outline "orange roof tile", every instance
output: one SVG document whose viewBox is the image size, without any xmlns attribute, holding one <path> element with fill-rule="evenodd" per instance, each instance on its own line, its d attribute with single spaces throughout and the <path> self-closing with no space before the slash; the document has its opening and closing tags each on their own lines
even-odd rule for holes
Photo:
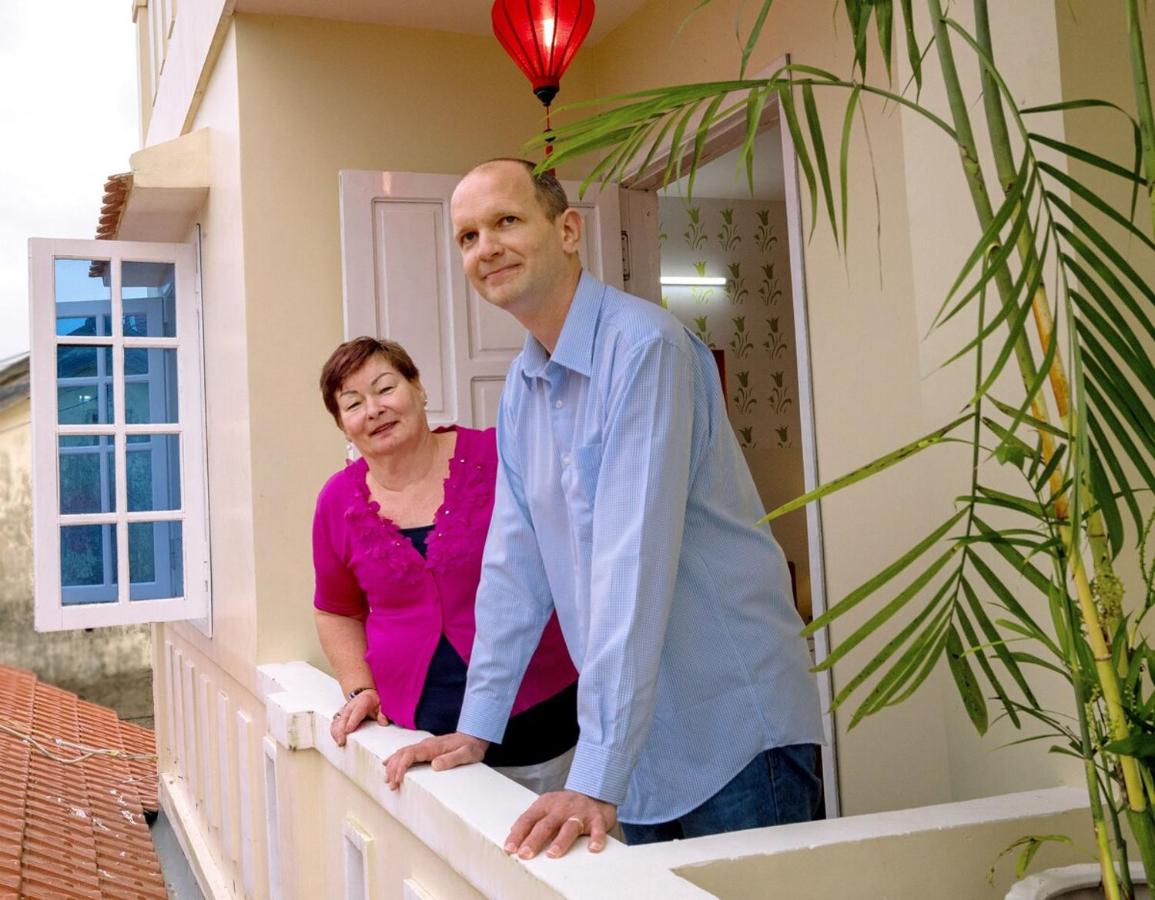
<svg viewBox="0 0 1155 900">
<path fill-rule="evenodd" d="M 152 731 L 120 721 L 112 710 L 79 699 L 73 694 L 38 681 L 33 673 L 0 665 L 0 896 L 16 895 L 28 898 L 166 898 L 165 886 L 143 811 L 157 809 L 157 771 L 154 757 L 155 747 Z M 92 750 L 115 750 L 115 755 Z"/>
</svg>

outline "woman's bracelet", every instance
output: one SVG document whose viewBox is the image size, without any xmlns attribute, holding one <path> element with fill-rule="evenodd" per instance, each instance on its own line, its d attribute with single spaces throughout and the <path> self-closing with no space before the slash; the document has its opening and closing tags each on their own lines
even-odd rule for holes
<svg viewBox="0 0 1155 900">
<path fill-rule="evenodd" d="M 376 688 L 372 686 L 362 686 L 364 687 L 359 687 L 352 690 L 347 694 L 347 701 L 351 701 L 363 692 L 371 690 L 376 692 Z"/>
</svg>

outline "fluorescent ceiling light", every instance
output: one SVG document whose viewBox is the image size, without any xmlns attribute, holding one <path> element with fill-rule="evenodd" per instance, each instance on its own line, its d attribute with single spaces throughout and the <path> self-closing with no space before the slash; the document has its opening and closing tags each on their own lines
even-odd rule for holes
<svg viewBox="0 0 1155 900">
<path fill-rule="evenodd" d="M 723 286 L 727 283 L 727 279 L 723 277 L 700 277 L 678 276 L 661 276 L 660 281 L 661 285 L 668 286 Z"/>
</svg>

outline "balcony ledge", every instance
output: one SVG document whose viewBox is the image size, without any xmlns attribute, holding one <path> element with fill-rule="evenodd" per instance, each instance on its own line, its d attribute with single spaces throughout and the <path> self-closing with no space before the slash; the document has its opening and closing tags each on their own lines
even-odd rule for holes
<svg viewBox="0 0 1155 900">
<path fill-rule="evenodd" d="M 716 896 L 708 889 L 725 884 L 725 896 L 758 896 L 746 891 L 780 869 L 784 876 L 801 868 L 833 866 L 843 870 L 847 885 L 889 887 L 895 897 L 919 896 L 927 870 L 949 871 L 960 885 L 985 884 L 985 872 L 1001 848 L 1022 833 L 1076 828 L 1084 821 L 1088 798 L 1081 788 L 1061 787 L 959 802 L 634 847 L 612 841 L 600 855 L 586 854 L 583 843 L 561 860 L 542 858 L 526 862 L 505 854 L 501 846 L 512 822 L 534 800 L 532 793 L 481 764 L 439 773 L 421 767 L 410 772 L 400 792 L 389 792 L 383 779 L 383 761 L 396 750 L 425 735 L 393 726 L 365 725 L 340 749 L 328 735 L 332 718 L 344 702 L 337 682 L 305 662 L 261 666 L 259 670 L 269 735 L 287 752 L 315 750 L 485 896 L 596 898 L 621 895 L 626 888 L 632 896 L 660 896 L 667 900 Z M 885 864 L 856 869 L 854 860 L 890 858 L 909 860 L 898 868 Z"/>
</svg>

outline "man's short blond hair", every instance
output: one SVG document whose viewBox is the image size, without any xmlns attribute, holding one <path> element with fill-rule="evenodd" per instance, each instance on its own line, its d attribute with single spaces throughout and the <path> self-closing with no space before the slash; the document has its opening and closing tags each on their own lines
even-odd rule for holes
<svg viewBox="0 0 1155 900">
<path fill-rule="evenodd" d="M 564 188 L 552 171 L 535 172 L 536 164 L 526 159 L 511 157 L 497 157 L 476 165 L 469 173 L 483 169 L 498 163 L 514 163 L 524 167 L 533 184 L 535 196 L 550 221 L 554 221 L 570 207 L 569 201 Z"/>
</svg>

